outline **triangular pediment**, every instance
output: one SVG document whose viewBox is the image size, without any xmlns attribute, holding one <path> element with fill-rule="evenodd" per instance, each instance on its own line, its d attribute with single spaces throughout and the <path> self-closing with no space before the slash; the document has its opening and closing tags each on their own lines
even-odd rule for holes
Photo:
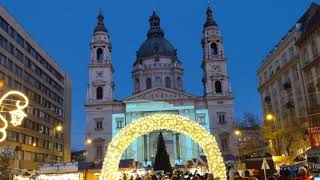
<svg viewBox="0 0 320 180">
<path fill-rule="evenodd" d="M 129 97 L 124 100 L 125 101 L 132 101 L 147 100 L 151 100 L 155 101 L 159 100 L 163 101 L 164 100 L 185 99 L 191 99 L 195 98 L 195 96 L 179 91 L 167 88 L 161 87 L 156 87 L 139 93 Z"/>
</svg>

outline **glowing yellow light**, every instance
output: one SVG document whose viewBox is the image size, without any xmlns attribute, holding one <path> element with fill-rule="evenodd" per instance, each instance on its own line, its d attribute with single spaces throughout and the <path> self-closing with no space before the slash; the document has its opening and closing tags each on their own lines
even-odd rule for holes
<svg viewBox="0 0 320 180">
<path fill-rule="evenodd" d="M 274 120 L 274 115 L 269 113 L 269 114 L 266 115 L 266 119 L 270 121 L 273 120 Z"/>
<path fill-rule="evenodd" d="M 86 141 L 86 144 L 91 144 L 92 142 L 92 141 L 89 137 Z"/>
<path fill-rule="evenodd" d="M 56 131 L 61 132 L 63 128 L 61 125 L 59 125 L 56 127 Z"/>
<path fill-rule="evenodd" d="M 34 148 L 36 145 L 35 141 L 33 144 Z"/>
<path fill-rule="evenodd" d="M 235 130 L 234 134 L 235 132 L 235 135 L 240 136 L 241 135 L 241 131 L 239 130 Z"/>
<path fill-rule="evenodd" d="M 204 127 L 193 121 L 187 119 L 181 116 L 169 114 L 154 114 L 154 115 L 143 117 L 131 123 L 127 126 L 122 129 L 113 139 L 108 146 L 106 155 L 104 160 L 103 167 L 101 171 L 100 180 L 115 180 L 118 172 L 118 168 L 119 162 L 121 158 L 122 153 L 134 140 L 144 134 L 158 130 L 167 130 L 179 132 L 189 136 L 192 139 L 201 146 L 207 158 L 209 168 L 209 172 L 213 173 L 215 177 L 219 178 L 222 180 L 226 180 L 226 170 L 224 162 L 218 145 L 216 141 L 215 137 L 205 130 Z"/>
<path fill-rule="evenodd" d="M 0 106 L 2 106 L 3 101 L 9 96 L 13 95 L 16 96 L 20 96 L 24 99 L 24 103 L 19 100 L 16 101 L 16 108 L 18 108 L 9 112 L 9 113 L 11 116 L 11 121 L 10 121 L 13 126 L 16 126 L 21 125 L 23 119 L 27 116 L 22 110 L 26 108 L 28 106 L 29 102 L 28 98 L 22 93 L 17 91 L 10 91 L 1 97 L 0 102 Z M 2 134 L 0 141 L 1 142 L 5 140 L 7 136 L 6 130 L 8 126 L 8 121 L 4 116 L 0 114 L 0 119 L 3 123 L 4 124 L 3 127 L 0 128 L 0 134 Z"/>
<path fill-rule="evenodd" d="M 0 87 L 1 89 L 4 85 L 4 81 L 2 80 L 0 80 Z"/>
</svg>

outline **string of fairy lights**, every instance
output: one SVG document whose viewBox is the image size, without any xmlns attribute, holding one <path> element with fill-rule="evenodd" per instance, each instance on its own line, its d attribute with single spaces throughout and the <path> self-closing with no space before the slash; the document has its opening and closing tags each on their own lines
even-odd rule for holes
<svg viewBox="0 0 320 180">
<path fill-rule="evenodd" d="M 25 117 L 27 117 L 27 115 L 23 110 L 28 107 L 29 103 L 29 100 L 26 95 L 18 91 L 10 91 L 6 93 L 0 98 L 0 103 L 1 111 L 2 113 L 4 108 L 8 109 L 10 110 L 5 112 L 7 112 L 11 115 L 11 119 L 10 123 L 14 126 L 18 126 L 21 125 L 22 122 Z M 2 125 L 0 128 L 0 133 L 1 135 L 0 142 L 2 142 L 6 139 L 7 135 L 6 129 L 8 128 L 9 122 L 7 118 L 7 117 L 1 114 L 0 115 L 0 120 L 2 121 Z M 15 100 L 15 105 L 11 104 L 10 105 L 10 106 L 14 106 L 16 108 L 9 108 L 8 105 L 9 104 L 3 103 L 9 96 L 13 96 L 17 97 L 18 96 L 25 101 L 17 100 Z"/>
<path fill-rule="evenodd" d="M 116 179 L 118 172 L 118 165 L 122 154 L 131 143 L 134 140 L 144 134 L 154 131 L 165 129 L 173 131 L 180 132 L 187 135 L 197 143 L 201 146 L 208 160 L 209 171 L 211 172 L 221 179 L 226 179 L 225 165 L 224 165 L 222 156 L 215 138 L 200 125 L 181 116 L 169 114 L 156 114 L 145 117 L 143 117 L 138 120 L 131 123 L 127 126 L 122 129 L 113 139 L 109 144 L 107 150 L 103 166 L 101 173 L 100 179 Z"/>
</svg>

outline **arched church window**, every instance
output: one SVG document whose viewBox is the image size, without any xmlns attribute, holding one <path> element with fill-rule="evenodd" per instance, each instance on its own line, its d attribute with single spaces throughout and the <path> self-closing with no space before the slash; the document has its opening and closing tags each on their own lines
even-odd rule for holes
<svg viewBox="0 0 320 180">
<path fill-rule="evenodd" d="M 215 55 L 218 54 L 218 50 L 217 45 L 216 43 L 212 43 L 211 46 L 211 55 Z"/>
<path fill-rule="evenodd" d="M 98 87 L 96 90 L 96 98 L 98 99 L 102 99 L 103 97 L 103 88 L 102 87 Z"/>
<path fill-rule="evenodd" d="M 178 89 L 182 89 L 182 81 L 181 77 L 178 77 L 177 80 Z"/>
<path fill-rule="evenodd" d="M 146 81 L 146 89 L 151 89 L 152 85 L 152 83 L 151 78 L 147 78 Z"/>
<path fill-rule="evenodd" d="M 166 77 L 165 80 L 165 87 L 167 88 L 171 88 L 171 81 L 169 77 Z"/>
<path fill-rule="evenodd" d="M 156 86 L 160 86 L 161 84 L 161 78 L 160 77 L 156 77 L 155 80 L 155 84 Z"/>
<path fill-rule="evenodd" d="M 97 51 L 97 59 L 100 64 L 103 60 L 103 50 L 100 48 L 98 48 Z"/>
<path fill-rule="evenodd" d="M 140 89 L 140 82 L 138 78 L 136 79 L 135 80 L 135 92 L 138 92 Z"/>
<path fill-rule="evenodd" d="M 216 81 L 215 84 L 215 92 L 218 93 L 222 93 L 222 86 L 220 81 Z"/>
</svg>

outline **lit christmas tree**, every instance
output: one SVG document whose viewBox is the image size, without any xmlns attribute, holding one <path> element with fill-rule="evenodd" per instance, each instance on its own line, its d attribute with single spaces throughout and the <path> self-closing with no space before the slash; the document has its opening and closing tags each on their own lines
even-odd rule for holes
<svg viewBox="0 0 320 180">
<path fill-rule="evenodd" d="M 166 150 L 166 146 L 163 137 L 162 132 L 160 132 L 158 140 L 157 151 L 155 158 L 154 166 L 153 168 L 155 171 L 160 170 L 164 170 L 165 173 L 172 173 L 172 168 L 170 163 L 169 156 Z"/>
</svg>

